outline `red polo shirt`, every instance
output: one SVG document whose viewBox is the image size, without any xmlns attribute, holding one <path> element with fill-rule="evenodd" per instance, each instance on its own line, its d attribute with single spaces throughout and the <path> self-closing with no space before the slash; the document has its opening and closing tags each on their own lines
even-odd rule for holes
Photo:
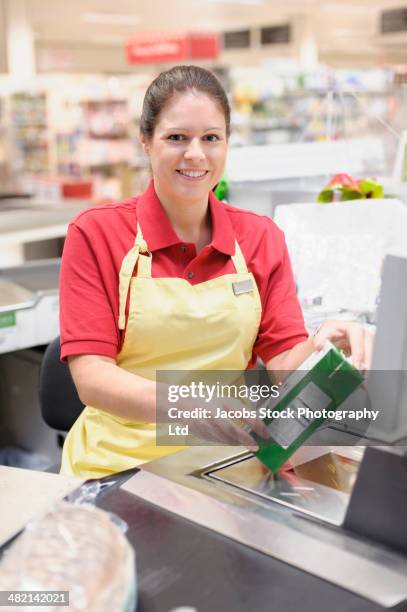
<svg viewBox="0 0 407 612">
<path fill-rule="evenodd" d="M 193 285 L 236 271 L 230 256 L 234 253 L 235 238 L 239 244 L 249 269 L 254 275 L 260 293 L 263 311 L 259 333 L 253 349 L 252 363 L 258 354 L 265 362 L 307 338 L 301 311 L 297 298 L 288 254 L 283 234 L 270 218 L 219 202 L 211 192 L 209 199 L 212 223 L 212 242 L 197 255 L 195 244 L 182 242 L 175 233 L 159 201 L 152 182 L 144 194 L 124 202 L 95 207 L 81 212 L 70 224 L 63 252 L 60 282 L 60 317 L 62 360 L 72 355 L 95 354 L 115 358 L 120 349 L 122 335 L 118 328 L 118 281 L 122 260 L 133 245 L 138 221 L 152 255 L 152 277 L 183 277 Z"/>
</svg>

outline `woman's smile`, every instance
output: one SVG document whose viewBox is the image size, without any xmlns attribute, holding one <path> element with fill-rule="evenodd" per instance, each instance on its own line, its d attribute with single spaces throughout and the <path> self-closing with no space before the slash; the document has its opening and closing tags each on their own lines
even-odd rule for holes
<svg viewBox="0 0 407 612">
<path fill-rule="evenodd" d="M 194 169 L 177 169 L 176 172 L 184 179 L 194 182 L 198 182 L 206 179 L 209 172 L 208 170 Z"/>
</svg>

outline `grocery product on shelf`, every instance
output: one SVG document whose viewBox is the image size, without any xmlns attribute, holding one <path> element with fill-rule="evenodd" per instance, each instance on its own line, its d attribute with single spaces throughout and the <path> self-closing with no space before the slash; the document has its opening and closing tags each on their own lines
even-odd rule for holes
<svg viewBox="0 0 407 612">
<path fill-rule="evenodd" d="M 4 112 L 4 101 L 0 98 L 0 182 L 3 187 L 7 183 L 8 173 L 8 165 L 7 154 L 5 121 Z"/>
<path fill-rule="evenodd" d="M 68 132 L 58 132 L 57 137 L 57 165 L 59 174 L 83 179 L 87 178 L 93 181 L 93 192 L 96 201 L 103 201 L 116 200 L 131 195 L 133 190 L 129 182 L 129 173 L 135 162 L 135 149 L 132 137 L 132 123 L 127 99 L 105 99 L 87 99 L 76 103 L 79 108 L 77 124 Z"/>
<path fill-rule="evenodd" d="M 20 173 L 45 174 L 49 172 L 49 146 L 47 128 L 47 103 L 45 93 L 33 94 L 22 92 L 11 95 L 11 117 L 13 137 L 15 152 L 13 159 L 14 170 Z"/>
</svg>

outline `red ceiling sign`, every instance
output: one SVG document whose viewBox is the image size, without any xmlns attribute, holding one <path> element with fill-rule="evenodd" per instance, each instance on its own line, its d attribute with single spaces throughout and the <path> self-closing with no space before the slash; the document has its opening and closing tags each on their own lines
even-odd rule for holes
<svg viewBox="0 0 407 612">
<path fill-rule="evenodd" d="M 195 59 L 214 59 L 218 57 L 219 53 L 219 39 L 218 35 L 214 33 L 190 34 L 161 34 L 154 33 L 150 34 L 142 34 L 133 36 L 126 46 L 127 62 L 135 64 L 173 62 Z"/>
<path fill-rule="evenodd" d="M 219 38 L 218 34 L 205 34 L 192 34 L 189 36 L 190 50 L 190 59 L 216 59 L 219 55 Z"/>
</svg>

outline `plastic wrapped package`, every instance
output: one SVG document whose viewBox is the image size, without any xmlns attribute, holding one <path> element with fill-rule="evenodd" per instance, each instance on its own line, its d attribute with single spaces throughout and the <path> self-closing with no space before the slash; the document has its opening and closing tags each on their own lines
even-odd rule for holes
<svg viewBox="0 0 407 612">
<path fill-rule="evenodd" d="M 313 308 L 316 304 L 320 312 L 335 319 L 335 313 L 344 310 L 355 313 L 373 313 L 376 309 L 377 301 L 380 291 L 382 264 L 387 253 L 406 254 L 407 232 L 407 207 L 398 200 L 358 200 L 325 205 L 317 204 L 293 204 L 276 207 L 275 222 L 284 231 L 298 289 L 299 298 L 303 306 Z"/>
<path fill-rule="evenodd" d="M 124 522 L 108 513 L 88 504 L 82 505 L 62 502 L 37 520 L 29 524 L 23 533 L 13 544 L 3 557 L 0 564 L 0 590 L 15 591 L 69 591 L 69 607 L 62 608 L 77 612 L 131 612 L 135 609 L 136 591 L 135 559 L 133 550 L 123 532 Z M 58 612 L 62 607 L 47 603 L 47 612 Z M 34 610 L 27 602 L 27 606 L 18 605 L 20 610 Z M 15 609 L 11 604 L 10 610 Z"/>
<path fill-rule="evenodd" d="M 306 303 L 316 296 L 320 299 L 322 307 L 328 310 L 338 311 L 342 309 L 358 312 L 362 311 L 371 312 L 375 309 L 380 289 L 380 273 L 385 251 L 384 240 L 374 234 L 334 236 L 312 233 L 302 238 L 296 249 L 295 264 L 296 276 L 299 286 L 299 297 L 302 303 Z"/>
</svg>

